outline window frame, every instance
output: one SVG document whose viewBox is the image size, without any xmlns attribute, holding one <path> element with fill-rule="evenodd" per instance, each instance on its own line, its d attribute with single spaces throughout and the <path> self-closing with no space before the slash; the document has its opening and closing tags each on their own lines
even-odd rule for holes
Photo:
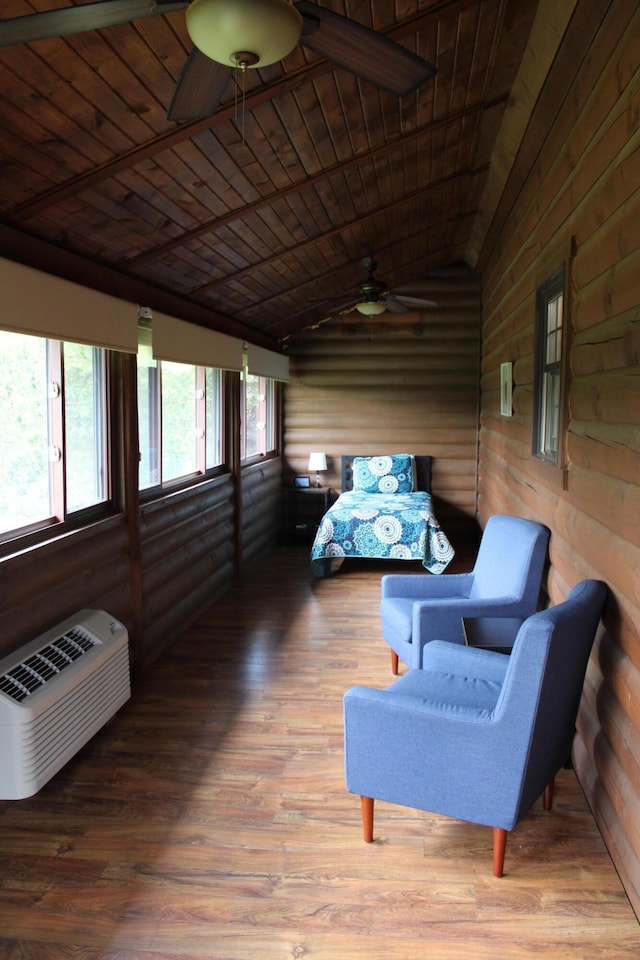
<svg viewBox="0 0 640 960">
<path fill-rule="evenodd" d="M 141 477 L 138 471 L 138 497 L 144 502 L 199 484 L 221 475 L 228 470 L 225 419 L 226 400 L 225 370 L 186 363 L 180 365 L 191 368 L 194 372 L 194 410 L 193 427 L 195 432 L 194 441 L 196 452 L 196 470 L 182 475 L 164 480 L 162 476 L 163 441 L 162 392 L 162 364 L 170 362 L 157 359 L 154 363 L 153 394 L 148 407 L 149 415 L 153 414 L 154 422 L 150 424 L 150 434 L 158 438 L 157 458 L 158 482 L 142 487 L 140 483 Z M 211 466 L 207 466 L 207 408 L 212 399 L 206 395 L 207 370 L 213 370 L 216 375 L 217 422 L 220 462 Z M 136 414 L 140 417 L 139 391 L 137 387 L 136 392 Z M 140 449 L 139 458 L 141 463 L 142 453 Z"/>
<path fill-rule="evenodd" d="M 278 454 L 279 434 L 278 429 L 279 425 L 278 408 L 279 402 L 278 381 L 260 374 L 252 374 L 245 368 L 241 374 L 240 405 L 240 462 L 243 467 L 268 459 L 275 458 Z M 249 376 L 264 381 L 266 389 L 264 402 L 265 406 L 265 430 L 268 448 L 263 452 L 246 454 L 247 393 L 246 389 Z"/>
<path fill-rule="evenodd" d="M 566 487 L 567 443 L 569 420 L 569 363 L 572 321 L 572 302 L 571 298 L 573 262 L 575 255 L 575 238 L 571 238 L 571 246 L 564 257 L 556 257 L 554 261 L 547 261 L 542 271 L 538 273 L 536 285 L 534 339 L 534 370 L 531 450 L 533 457 L 554 474 L 562 476 L 562 485 Z M 549 330 L 549 306 L 562 295 L 562 315 L 559 327 L 560 333 L 560 356 L 552 363 L 547 363 L 547 350 Z M 546 413 L 547 409 L 546 400 L 549 382 L 548 376 L 557 376 L 557 422 L 554 426 L 557 432 L 557 448 L 552 455 L 545 446 L 545 438 L 549 433 L 550 423 Z"/>
<path fill-rule="evenodd" d="M 66 421 L 64 362 L 64 347 L 67 342 L 50 337 L 7 330 L 17 336 L 32 336 L 45 344 L 48 400 L 47 406 L 49 462 L 48 467 L 50 496 L 52 511 L 48 516 L 14 528 L 0 531 L 0 556 L 61 536 L 88 524 L 110 516 L 115 512 L 113 475 L 114 462 L 112 364 L 113 352 L 107 348 L 85 343 L 93 352 L 94 369 L 98 360 L 101 392 L 99 441 L 103 476 L 103 498 L 98 502 L 70 511 L 67 505 Z M 54 450 L 59 450 L 59 456 L 52 455 Z"/>
</svg>

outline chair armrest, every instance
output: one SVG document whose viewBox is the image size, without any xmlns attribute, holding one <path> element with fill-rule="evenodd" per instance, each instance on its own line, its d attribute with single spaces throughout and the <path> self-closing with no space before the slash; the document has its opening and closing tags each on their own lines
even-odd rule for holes
<svg viewBox="0 0 640 960">
<path fill-rule="evenodd" d="M 429 700 L 419 700 L 415 697 L 409 697 L 401 693 L 394 693 L 392 689 L 380 690 L 359 686 L 350 689 L 344 696 L 345 720 L 351 708 L 362 711 L 362 715 L 370 717 L 372 739 L 375 743 L 377 734 L 376 720 L 383 713 L 391 712 L 394 720 L 401 727 L 406 724 L 409 731 L 415 736 L 417 723 L 423 718 L 432 722 L 434 718 L 442 718 L 448 723 L 454 722 L 476 724 L 480 722 L 488 723 L 493 721 L 493 715 L 486 709 L 458 704 L 453 704 Z M 358 701 L 357 707 L 354 701 Z"/>
<path fill-rule="evenodd" d="M 509 664 L 509 655 L 478 648 L 464 646 L 446 641 L 435 640 L 427 644 L 424 648 L 422 663 L 422 669 L 428 671 L 435 671 L 469 677 L 480 678 L 502 683 Z"/>
<path fill-rule="evenodd" d="M 465 638 L 462 620 L 469 618 L 514 618 L 513 607 L 517 601 L 512 597 L 505 597 L 470 600 L 466 598 L 449 597 L 449 598 L 426 600 L 417 600 L 413 605 L 413 619 L 412 630 L 413 642 L 418 642 L 421 647 L 426 643 L 435 640 L 444 640 L 464 644 Z"/>
<path fill-rule="evenodd" d="M 388 574 L 382 577 L 381 586 L 382 598 L 401 598 L 421 600 L 435 600 L 454 597 L 463 598 L 467 597 L 473 583 L 473 575 L 470 573 L 460 574 L 433 575 L 427 574 Z"/>
</svg>

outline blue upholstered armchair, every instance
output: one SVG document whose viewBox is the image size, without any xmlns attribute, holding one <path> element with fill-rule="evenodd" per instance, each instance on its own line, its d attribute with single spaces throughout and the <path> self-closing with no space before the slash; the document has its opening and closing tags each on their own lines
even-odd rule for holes
<svg viewBox="0 0 640 960">
<path fill-rule="evenodd" d="M 587 663 L 606 597 L 605 583 L 587 579 L 573 588 L 565 602 L 529 617 L 520 628 L 510 655 L 438 641 L 427 644 L 422 670 L 411 670 L 384 691 L 355 686 L 344 697 L 346 789 L 361 796 L 364 837 L 372 841 L 374 798 L 493 827 L 493 875 L 502 876 L 507 835 L 543 794 L 545 809 L 550 809 L 555 775 L 569 757 Z"/>
<path fill-rule="evenodd" d="M 484 530 L 473 571 L 465 574 L 446 574 L 435 576 L 425 574 L 387 575 L 382 578 L 382 598 L 380 608 L 383 636 L 391 648 L 392 673 L 398 674 L 398 656 L 411 668 L 421 668 L 424 645 L 435 639 L 459 643 L 466 642 L 462 618 L 483 618 L 477 623 L 492 640 L 494 646 L 510 648 L 522 621 L 536 611 L 547 552 L 549 533 L 547 528 L 536 522 L 506 515 L 493 515 L 488 521 Z"/>
</svg>

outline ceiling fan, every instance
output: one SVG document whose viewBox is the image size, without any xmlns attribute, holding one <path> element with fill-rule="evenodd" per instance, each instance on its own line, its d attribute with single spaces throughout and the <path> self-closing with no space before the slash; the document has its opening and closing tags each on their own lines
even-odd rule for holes
<svg viewBox="0 0 640 960">
<path fill-rule="evenodd" d="M 206 118 L 217 109 L 234 70 L 265 67 L 286 57 L 298 43 L 340 67 L 398 96 L 409 94 L 427 82 L 437 71 L 429 62 L 382 34 L 307 0 L 139 0 L 97 0 L 88 3 L 0 20 L 0 47 L 26 43 L 103 28 L 185 8 L 186 25 L 194 47 L 184 66 L 168 111 L 168 118 L 176 121 Z"/>
<path fill-rule="evenodd" d="M 379 315 L 387 311 L 398 314 L 427 307 L 433 307 L 438 305 L 436 301 L 418 296 L 414 284 L 404 292 L 400 289 L 390 291 L 386 283 L 375 276 L 378 264 L 370 257 L 363 259 L 363 265 L 367 273 L 367 278 L 358 285 L 357 294 L 340 312 L 347 313 L 354 309 L 366 316 L 372 316 Z"/>
</svg>

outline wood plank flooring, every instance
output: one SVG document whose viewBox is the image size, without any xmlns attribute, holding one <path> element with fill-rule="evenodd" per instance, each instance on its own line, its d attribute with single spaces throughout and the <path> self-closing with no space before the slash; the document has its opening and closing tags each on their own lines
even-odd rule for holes
<svg viewBox="0 0 640 960">
<path fill-rule="evenodd" d="M 322 960 L 495 960 L 552 960 L 636 960 L 640 954 L 640 929 L 572 772 L 561 773 L 551 814 L 538 806 L 510 836 L 502 880 L 491 877 L 491 830 L 379 802 L 372 846 L 362 842 L 358 798 L 346 794 L 343 776 L 342 693 L 356 682 L 382 687 L 391 682 L 388 651 L 381 638 L 377 607 L 382 564 L 353 564 L 324 582 L 311 579 L 306 547 L 286 547 L 259 562 L 135 684 L 135 697 L 105 729 L 33 799 L 0 804 L 0 957 L 5 960 L 281 960 L 310 957 Z"/>
</svg>

